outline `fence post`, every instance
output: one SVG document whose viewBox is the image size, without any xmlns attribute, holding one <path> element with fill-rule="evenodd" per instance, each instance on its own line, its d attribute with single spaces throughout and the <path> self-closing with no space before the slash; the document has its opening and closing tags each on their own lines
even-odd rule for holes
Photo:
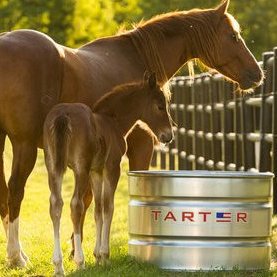
<svg viewBox="0 0 277 277">
<path fill-rule="evenodd" d="M 205 169 L 210 170 L 214 168 L 213 154 L 212 139 L 211 127 L 212 123 L 211 106 L 211 77 L 209 74 L 205 74 L 202 79 L 203 85 L 203 131 L 204 149 Z"/>
<path fill-rule="evenodd" d="M 222 140 L 217 137 L 221 132 L 221 118 L 222 120 L 221 114 L 222 112 L 216 109 L 216 105 L 218 104 L 220 100 L 219 93 L 219 88 L 218 90 L 222 77 L 222 76 L 218 74 L 217 74 L 213 76 L 212 81 L 212 91 L 211 95 L 212 95 L 211 99 L 212 107 L 212 130 L 213 138 L 212 138 L 214 154 L 213 161 L 214 159 L 214 169 L 224 169 L 221 165 L 222 161 Z"/>
<path fill-rule="evenodd" d="M 203 90 L 202 81 L 202 77 L 203 76 L 199 75 L 198 76 L 195 80 L 194 89 L 195 87 L 194 94 L 194 100 L 195 98 L 194 105 L 195 125 L 195 137 L 194 135 L 195 143 L 195 167 L 197 170 L 204 169 L 203 152 L 203 137 L 200 136 L 203 132 L 203 112 L 202 97 L 203 93 L 202 88 Z"/>
<path fill-rule="evenodd" d="M 178 93 L 177 78 L 174 78 L 172 82 L 171 83 L 172 98 L 172 102 L 170 106 L 170 113 L 173 120 L 173 121 L 177 121 L 177 117 L 178 101 Z M 175 170 L 176 152 L 176 148 L 178 148 L 178 140 L 177 131 L 178 131 L 177 127 L 174 126 L 174 132 L 175 138 L 169 145 L 169 153 L 168 151 L 169 159 L 169 169 L 171 170 Z"/>
<path fill-rule="evenodd" d="M 185 157 L 186 159 L 185 138 L 185 133 L 186 131 L 184 123 L 185 119 L 185 107 L 186 109 L 185 100 L 185 92 L 186 94 L 185 87 L 185 77 L 183 77 L 178 80 L 177 85 L 177 89 L 178 93 L 177 98 L 177 124 L 178 124 L 177 128 L 178 152 L 178 169 L 181 170 L 185 169 L 186 162 Z"/>
<path fill-rule="evenodd" d="M 234 98 L 233 91 L 233 84 L 232 84 L 228 82 L 224 82 L 224 94 L 223 96 L 224 100 L 223 119 L 224 137 L 223 135 L 224 143 L 224 169 L 227 170 L 234 170 L 234 142 L 233 138 L 230 137 L 230 134 L 234 132 L 234 105 L 233 96 Z"/>
<path fill-rule="evenodd" d="M 277 212 L 277 47 L 275 47 L 274 50 L 274 54 L 273 75 L 273 101 L 272 114 L 273 122 L 272 131 L 273 135 L 272 148 L 272 170 L 275 175 L 275 177 L 273 180 L 274 184 L 273 189 L 273 211 L 275 215 Z"/>
<path fill-rule="evenodd" d="M 242 140 L 244 155 L 244 170 L 246 171 L 255 168 L 255 147 L 254 142 L 250 141 L 246 136 L 252 132 L 254 133 L 254 113 L 253 108 L 246 104 L 246 99 L 250 98 L 245 96 L 242 99 Z"/>
<path fill-rule="evenodd" d="M 272 116 L 270 108 L 270 104 L 266 103 L 266 99 L 271 92 L 272 88 L 272 68 L 269 63 L 270 59 L 273 55 L 273 52 L 264 52 L 263 55 L 263 69 L 266 70 L 267 77 L 264 84 L 262 86 L 262 102 L 261 106 L 260 127 L 261 136 L 260 147 L 260 155 L 259 170 L 262 172 L 270 171 L 271 169 L 270 152 L 271 148 L 271 144 L 266 141 L 265 135 L 272 132 Z"/>
<path fill-rule="evenodd" d="M 193 133 L 195 129 L 194 126 L 194 96 L 193 85 L 194 85 L 190 79 L 187 79 L 185 83 L 185 87 L 186 91 L 185 96 L 185 119 L 184 123 L 186 132 L 185 133 L 185 141 L 186 159 L 186 163 L 187 167 L 186 169 L 190 170 L 194 169 L 194 161 L 195 157 L 194 152 L 194 133 Z"/>
</svg>

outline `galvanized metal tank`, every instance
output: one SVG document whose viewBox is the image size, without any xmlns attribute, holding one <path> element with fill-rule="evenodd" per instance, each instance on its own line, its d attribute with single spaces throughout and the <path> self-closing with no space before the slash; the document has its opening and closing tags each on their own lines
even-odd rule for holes
<svg viewBox="0 0 277 277">
<path fill-rule="evenodd" d="M 234 268 L 251 270 L 262 269 L 269 269 L 271 257 L 271 245 L 270 241 L 271 231 L 272 201 L 272 186 L 273 173 L 261 173 L 214 171 L 135 171 L 128 173 L 129 179 L 129 254 L 141 260 L 156 264 L 162 268 L 173 270 L 207 270 L 224 269 L 229 270 Z"/>
</svg>

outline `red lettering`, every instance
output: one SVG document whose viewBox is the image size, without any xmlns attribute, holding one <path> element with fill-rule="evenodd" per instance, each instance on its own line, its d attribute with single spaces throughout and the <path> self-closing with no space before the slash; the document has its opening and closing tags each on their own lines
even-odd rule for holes
<svg viewBox="0 0 277 277">
<path fill-rule="evenodd" d="M 192 222 L 194 222 L 193 216 L 194 218 L 194 213 L 192 212 L 182 212 L 182 221 L 186 221 L 186 219 L 187 219 Z"/>
<path fill-rule="evenodd" d="M 203 215 L 203 222 L 207 222 L 207 215 L 211 215 L 211 212 L 199 212 L 199 215 Z"/>
<path fill-rule="evenodd" d="M 151 213 L 153 214 L 154 220 L 155 221 L 159 220 L 158 219 L 158 217 L 161 213 L 161 211 L 157 210 L 152 210 Z"/>
<path fill-rule="evenodd" d="M 237 222 L 244 221 L 242 222 L 247 222 L 247 213 L 243 212 L 238 212 L 237 215 Z"/>
<path fill-rule="evenodd" d="M 164 220 L 164 221 L 169 220 L 177 221 L 176 220 L 176 219 L 174 215 L 170 210 L 165 217 Z"/>
</svg>

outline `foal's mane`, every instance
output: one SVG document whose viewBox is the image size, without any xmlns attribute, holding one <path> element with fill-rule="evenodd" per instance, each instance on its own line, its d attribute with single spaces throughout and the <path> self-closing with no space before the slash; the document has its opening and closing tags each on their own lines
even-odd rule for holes
<svg viewBox="0 0 277 277">
<path fill-rule="evenodd" d="M 131 101 L 135 100 L 137 102 L 136 103 L 141 100 L 138 99 L 142 96 L 142 92 L 148 90 L 146 91 L 150 93 L 150 89 L 146 83 L 140 82 L 136 82 L 134 83 L 122 84 L 114 87 L 111 91 L 107 93 L 98 100 L 94 105 L 92 109 L 92 111 L 98 113 L 102 113 L 110 115 L 113 115 L 113 112 L 117 109 L 124 108 L 124 105 L 127 105 L 131 103 L 126 103 L 126 98 L 133 100 Z M 161 91 L 165 97 L 169 103 L 170 95 L 166 94 L 165 92 Z"/>
<path fill-rule="evenodd" d="M 93 112 L 100 113 L 107 113 L 109 114 L 118 103 L 122 103 L 121 99 L 128 96 L 132 96 L 132 100 L 138 93 L 143 87 L 143 83 L 127 83 L 129 84 L 124 84 L 114 87 L 111 91 L 107 93 L 98 100 L 94 105 L 92 109 Z"/>
</svg>

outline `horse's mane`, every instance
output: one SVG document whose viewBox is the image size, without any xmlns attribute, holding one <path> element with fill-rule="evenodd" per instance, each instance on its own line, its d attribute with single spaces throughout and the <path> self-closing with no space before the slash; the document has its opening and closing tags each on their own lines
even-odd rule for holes
<svg viewBox="0 0 277 277">
<path fill-rule="evenodd" d="M 159 15 L 154 17 L 146 22 L 142 21 L 138 24 L 132 30 L 119 33 L 118 35 L 129 36 L 143 60 L 147 70 L 151 72 L 156 72 L 158 81 L 163 84 L 168 81 L 166 75 L 165 70 L 160 57 L 156 50 L 160 44 L 166 44 L 166 37 L 179 35 L 182 36 L 187 43 L 191 45 L 191 49 L 195 49 L 199 54 L 200 50 L 206 57 L 209 64 L 214 64 L 214 53 L 216 50 L 217 37 L 216 32 L 218 22 L 214 20 L 215 16 L 210 16 L 216 11 L 213 9 L 194 9 L 189 11 L 177 11 Z M 235 28 L 237 23 L 231 15 L 226 14 L 231 26 Z M 189 64 L 189 71 L 191 68 L 191 64 Z"/>
</svg>

